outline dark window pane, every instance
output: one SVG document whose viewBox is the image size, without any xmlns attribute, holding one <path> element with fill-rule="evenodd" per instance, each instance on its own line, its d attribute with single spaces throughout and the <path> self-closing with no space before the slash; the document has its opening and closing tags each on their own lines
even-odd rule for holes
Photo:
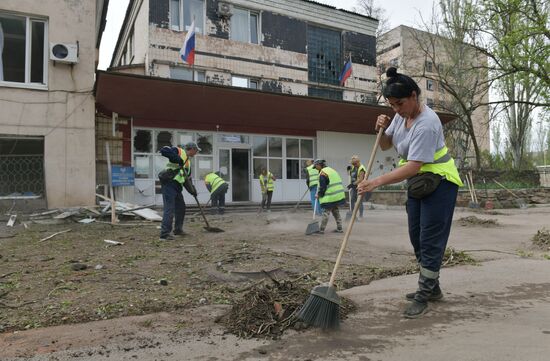
<svg viewBox="0 0 550 361">
<path fill-rule="evenodd" d="M 269 157 L 282 157 L 282 138 L 276 137 L 270 137 L 269 140 Z"/>
<path fill-rule="evenodd" d="M 311 140 L 302 139 L 300 140 L 301 146 L 301 158 L 305 158 L 312 159 L 313 157 L 313 141 Z"/>
<path fill-rule="evenodd" d="M 287 159 L 286 163 L 287 167 L 287 179 L 300 179 L 300 161 L 298 160 L 291 159 Z"/>
<path fill-rule="evenodd" d="M 253 155 L 256 156 L 267 156 L 267 137 L 253 137 Z"/>
<path fill-rule="evenodd" d="M 31 82 L 36 83 L 44 83 L 44 36 L 45 24 L 42 22 L 32 21 L 32 31 L 31 54 Z"/>
<path fill-rule="evenodd" d="M 258 18 L 257 14 L 250 14 L 250 42 L 256 44 L 258 44 Z"/>
<path fill-rule="evenodd" d="M 158 151 L 164 146 L 172 146 L 172 133 L 167 131 L 159 131 L 161 132 L 157 132 L 157 147 L 156 151 Z"/>
<path fill-rule="evenodd" d="M 286 156 L 289 158 L 299 158 L 299 139 L 295 139 L 287 138 L 286 141 Z"/>
<path fill-rule="evenodd" d="M 318 27 L 309 24 L 307 29 L 308 73 L 308 80 L 312 82 L 339 85 L 339 76 L 343 66 L 341 50 L 341 32 L 330 29 Z"/>
<path fill-rule="evenodd" d="M 0 17 L 0 21 L 4 35 L 4 44 L 2 52 L 3 68 L 3 81 L 20 82 L 25 82 L 25 63 L 26 41 L 26 19 L 22 17 L 13 17 Z"/>
<path fill-rule="evenodd" d="M 267 159 L 263 158 L 254 158 L 253 162 L 254 168 L 254 178 L 257 179 L 258 179 L 262 169 L 264 168 L 267 169 Z"/>
<path fill-rule="evenodd" d="M 269 170 L 277 179 L 281 179 L 282 177 L 282 159 L 269 159 Z"/>
<path fill-rule="evenodd" d="M 134 137 L 134 152 L 137 152 L 150 153 L 152 149 L 152 140 L 151 131 L 147 130 L 137 130 Z"/>
</svg>

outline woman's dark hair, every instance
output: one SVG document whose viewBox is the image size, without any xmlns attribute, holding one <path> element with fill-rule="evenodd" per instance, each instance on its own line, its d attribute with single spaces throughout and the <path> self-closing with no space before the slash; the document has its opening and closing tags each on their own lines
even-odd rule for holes
<svg viewBox="0 0 550 361">
<path fill-rule="evenodd" d="M 416 92 L 417 97 L 420 95 L 421 91 L 417 83 L 411 78 L 403 74 L 398 73 L 396 67 L 391 67 L 387 69 L 386 74 L 387 77 L 386 84 L 383 90 L 383 96 L 386 98 L 392 97 L 395 98 L 403 98 L 410 97 L 413 91 Z"/>
</svg>

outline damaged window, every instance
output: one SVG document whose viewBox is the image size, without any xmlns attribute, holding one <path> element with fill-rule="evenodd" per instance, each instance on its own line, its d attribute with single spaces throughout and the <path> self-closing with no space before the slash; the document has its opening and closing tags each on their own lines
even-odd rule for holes
<svg viewBox="0 0 550 361">
<path fill-rule="evenodd" d="M 150 153 L 152 149 L 152 140 L 151 131 L 149 130 L 138 130 L 135 132 L 134 141 L 134 152 L 145 153 Z"/>
<path fill-rule="evenodd" d="M 165 146 L 172 146 L 173 144 L 172 140 L 173 138 L 172 132 L 166 131 L 157 131 L 156 134 L 156 140 L 157 142 L 156 151 L 160 151 L 161 148 Z"/>
</svg>

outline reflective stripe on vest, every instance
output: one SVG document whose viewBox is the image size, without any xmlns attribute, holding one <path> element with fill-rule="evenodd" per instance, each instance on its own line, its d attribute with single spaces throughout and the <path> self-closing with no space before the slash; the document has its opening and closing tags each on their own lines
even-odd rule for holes
<svg viewBox="0 0 550 361">
<path fill-rule="evenodd" d="M 431 172 L 445 177 L 449 181 L 459 186 L 463 186 L 463 184 L 458 173 L 454 160 L 448 152 L 448 148 L 445 146 L 434 153 L 434 161 L 431 163 L 423 163 L 419 171 L 419 173 Z M 408 163 L 404 159 L 400 159 L 399 166 L 402 166 Z"/>
<path fill-rule="evenodd" d="M 266 179 L 267 181 L 267 191 L 274 191 L 273 176 L 271 172 L 267 172 L 267 174 L 265 177 L 262 175 L 259 176 L 260 184 L 261 182 L 262 189 L 265 189 L 266 185 Z"/>
<path fill-rule="evenodd" d="M 178 147 L 178 153 L 182 160 L 184 165 L 182 169 L 179 164 L 168 162 L 165 168 L 172 169 L 179 169 L 179 172 L 173 179 L 182 184 L 185 183 L 185 179 L 191 174 L 191 162 L 185 151 L 182 148 Z"/>
<path fill-rule="evenodd" d="M 319 182 L 319 171 L 313 166 L 315 165 L 311 165 L 307 167 L 306 166 L 307 173 L 308 171 L 309 181 L 309 187 L 311 188 L 315 186 L 318 186 Z"/>
<path fill-rule="evenodd" d="M 205 182 L 209 184 L 211 186 L 210 193 L 212 193 L 216 191 L 221 185 L 225 183 L 225 181 L 220 177 L 214 173 L 208 173 L 205 178 Z"/>
<path fill-rule="evenodd" d="M 323 197 L 320 197 L 320 203 L 323 204 L 341 201 L 341 200 L 345 199 L 345 190 L 342 184 L 341 178 L 337 172 L 333 169 L 329 167 L 325 167 L 320 171 L 329 177 L 329 183 Z"/>
</svg>

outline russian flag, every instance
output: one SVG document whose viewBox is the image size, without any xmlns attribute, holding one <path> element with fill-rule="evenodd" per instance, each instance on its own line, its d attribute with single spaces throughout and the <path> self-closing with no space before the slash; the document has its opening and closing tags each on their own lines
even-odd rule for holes
<svg viewBox="0 0 550 361">
<path fill-rule="evenodd" d="M 190 28 L 186 35 L 183 46 L 180 50 L 179 54 L 182 61 L 190 65 L 194 65 L 195 51 L 195 25 L 193 20 Z"/>
<path fill-rule="evenodd" d="M 351 76 L 352 72 L 352 67 L 351 56 L 348 61 L 344 64 L 344 67 L 339 77 L 340 85 L 343 86 L 344 86 L 347 79 Z"/>
</svg>

